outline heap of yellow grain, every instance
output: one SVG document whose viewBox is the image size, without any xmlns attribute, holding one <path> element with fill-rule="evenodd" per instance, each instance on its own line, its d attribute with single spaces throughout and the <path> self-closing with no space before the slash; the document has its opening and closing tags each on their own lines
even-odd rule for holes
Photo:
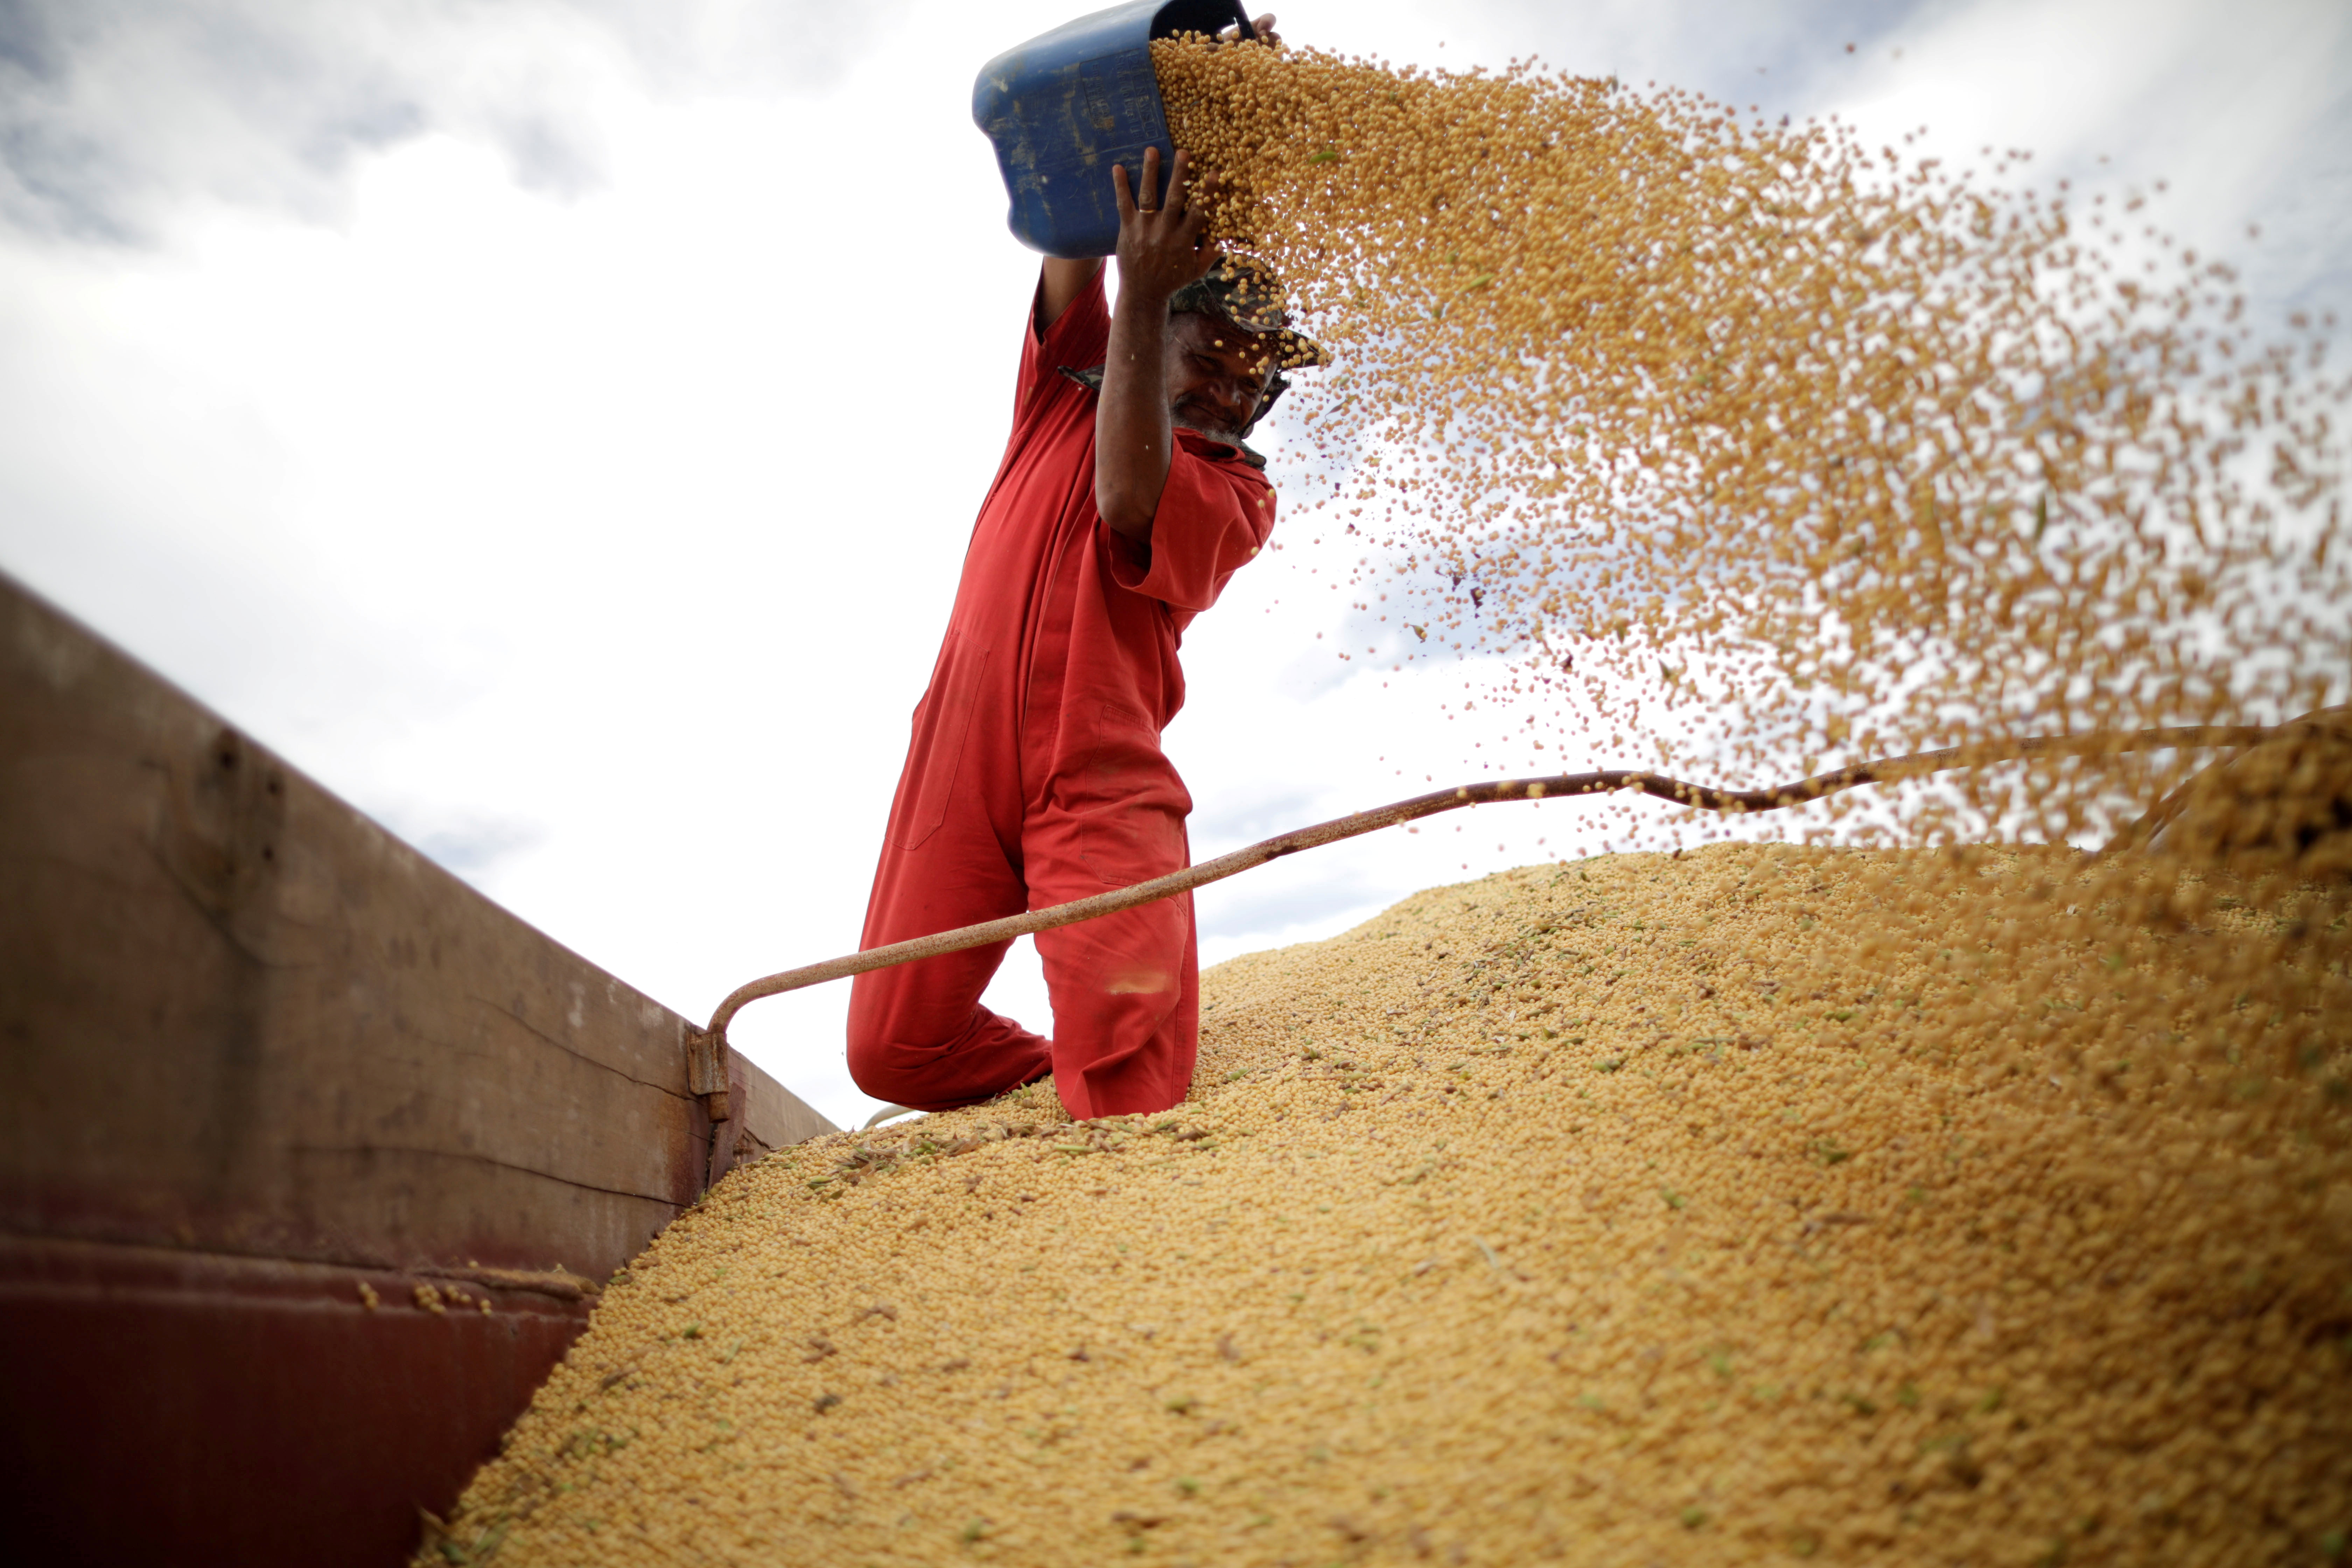
<svg viewBox="0 0 2352 1568">
<path fill-rule="evenodd" d="M 2201 901 L 2169 918 L 2119 898 L 2136 874 L 2062 851 L 1882 855 L 1727 846 L 1517 871 L 1419 895 L 1334 941 L 1235 960 L 1204 977 L 1204 1058 L 1192 1100 L 1171 1115 L 1070 1124 L 1045 1084 L 978 1108 L 788 1150 L 732 1175 L 632 1265 L 425 1559 L 521 1563 L 1283 1563 L 1778 1561 L 2322 1563 L 2342 1555 L 2352 1512 L 2352 1177 L 2344 888 L 2287 889 L 2252 909 L 2221 879 L 2179 878 Z"/>
</svg>

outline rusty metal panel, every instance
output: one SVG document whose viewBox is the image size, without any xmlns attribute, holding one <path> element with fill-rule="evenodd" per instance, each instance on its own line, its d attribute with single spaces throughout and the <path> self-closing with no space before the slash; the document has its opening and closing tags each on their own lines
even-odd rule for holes
<svg viewBox="0 0 2352 1568">
<path fill-rule="evenodd" d="M 139 1492 L 162 1521 L 204 1489 L 171 1465 L 211 1460 L 205 1446 L 125 1442 L 121 1469 L 39 1444 L 33 1391 L 90 1400 L 83 1428 L 201 1420 L 197 1401 L 141 1416 L 142 1392 L 181 1355 L 191 1385 L 243 1387 L 240 1433 L 271 1447 L 289 1490 L 325 1486 L 321 1517 L 372 1518 L 445 1502 L 583 1320 L 582 1300 L 436 1328 L 358 1306 L 356 1281 L 502 1270 L 516 1277 L 604 1279 L 733 1162 L 830 1126 L 750 1063 L 730 1062 L 731 1121 L 715 1128 L 688 1082 L 687 1022 L 507 913 L 146 669 L 0 577 L 0 1379 L 11 1449 L 49 1457 L 0 1467 L 0 1508 L 20 1521 L 47 1513 Z M 317 1414 L 299 1391 L 349 1378 L 347 1419 L 446 1447 L 425 1469 L 387 1462 L 377 1477 L 311 1439 Z M 139 1375 L 53 1365 L 53 1330 L 83 1310 L 89 1322 L 138 1341 Z M 421 1426 L 371 1400 L 370 1358 L 383 1358 L 382 1399 L 423 1400 L 421 1378 L 462 1377 L 446 1396 L 489 1425 Z M 323 1297 L 288 1297 L 230 1265 L 343 1270 Z M 185 1532 L 156 1561 L 295 1561 L 215 1552 Z M 50 1247 L 95 1247 L 61 1286 Z M 155 1272 L 157 1253 L 206 1258 L 213 1272 Z M 294 1323 L 280 1342 L 247 1329 Z M 354 1548 L 337 1561 L 394 1560 Z"/>
</svg>

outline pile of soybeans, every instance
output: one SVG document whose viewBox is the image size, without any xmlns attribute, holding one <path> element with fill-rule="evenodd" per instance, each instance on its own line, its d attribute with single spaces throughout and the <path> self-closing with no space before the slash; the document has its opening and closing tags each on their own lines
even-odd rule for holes
<svg viewBox="0 0 2352 1568">
<path fill-rule="evenodd" d="M 1727 845 L 1518 870 L 1419 894 L 1336 940 L 1234 960 L 1203 976 L 1203 1058 L 1191 1100 L 1169 1114 L 1071 1124 L 1045 1082 L 987 1105 L 784 1150 L 730 1175 L 614 1281 L 582 1338 L 422 1560 L 503 1563 L 1227 1564 L 1832 1562 L 2322 1563 L 2342 1558 L 2352 1519 L 2352 1153 L 2345 886 L 2285 888 L 2260 902 L 2222 875 L 2161 878 L 2170 915 L 2127 897 L 2146 873 L 2058 849 L 1874 853 Z M 2231 975 L 2273 977 L 2251 1003 Z"/>
</svg>

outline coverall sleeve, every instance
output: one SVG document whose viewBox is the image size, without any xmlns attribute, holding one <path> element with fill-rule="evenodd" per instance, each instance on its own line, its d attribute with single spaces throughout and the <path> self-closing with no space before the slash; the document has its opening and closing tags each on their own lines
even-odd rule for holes
<svg viewBox="0 0 2352 1568">
<path fill-rule="evenodd" d="M 1197 614 L 1212 607 L 1233 574 L 1260 552 L 1275 525 L 1274 489 L 1232 448 L 1188 430 L 1180 430 L 1168 479 L 1153 518 L 1147 568 L 1124 551 L 1113 554 L 1111 571 L 1118 584 L 1159 600 L 1180 612 Z"/>
<path fill-rule="evenodd" d="M 1057 391 L 1076 396 L 1092 395 L 1083 387 L 1059 374 L 1062 367 L 1087 369 L 1101 365 L 1107 356 L 1109 321 L 1102 268 L 1098 270 L 1061 314 L 1041 335 L 1034 328 L 1044 287 L 1042 276 L 1024 318 L 1024 344 L 1017 384 L 1015 418 L 1034 411 L 1047 400 L 1038 393 L 1052 394 Z"/>
</svg>

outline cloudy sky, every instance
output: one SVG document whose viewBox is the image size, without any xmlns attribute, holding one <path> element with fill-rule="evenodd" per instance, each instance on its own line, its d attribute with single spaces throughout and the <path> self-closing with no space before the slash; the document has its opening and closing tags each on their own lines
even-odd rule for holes
<svg viewBox="0 0 2352 1568">
<path fill-rule="evenodd" d="M 699 1017 L 740 980 L 854 948 L 889 795 L 976 509 L 1004 438 L 1011 370 L 1035 261 L 1005 235 L 1002 186 L 967 108 L 978 65 L 1064 15 L 912 0 L 0 0 L 0 563 L 541 928 L 677 1009 Z M 1558 68 L 1694 87 L 1776 113 L 1842 113 L 1875 137 L 1925 126 L 1935 148 L 2033 147 L 2038 177 L 2119 190 L 2169 180 L 2160 216 L 2184 241 L 2238 259 L 2258 310 L 2352 306 L 2352 10 L 2336 0 L 1953 0 L 1953 4 L 1453 0 L 1445 5 L 1283 6 L 1289 38 L 1458 67 L 1535 53 Z M 1437 707 L 1461 693 L 1465 666 L 1402 676 L 1332 658 L 1341 605 L 1314 584 L 1347 558 L 1294 530 L 1187 638 L 1192 704 L 1168 740 L 1197 797 L 1198 856 L 1522 757 Z M 1591 819 L 1556 803 L 1318 851 L 1202 894 L 1204 960 L 1329 933 L 1417 888 L 1592 846 Z M 867 1110 L 839 1065 L 842 986 L 760 1005 L 737 1026 L 745 1050 L 838 1121 Z M 1042 990 L 1024 944 L 992 998 L 1042 1025 Z"/>
</svg>

